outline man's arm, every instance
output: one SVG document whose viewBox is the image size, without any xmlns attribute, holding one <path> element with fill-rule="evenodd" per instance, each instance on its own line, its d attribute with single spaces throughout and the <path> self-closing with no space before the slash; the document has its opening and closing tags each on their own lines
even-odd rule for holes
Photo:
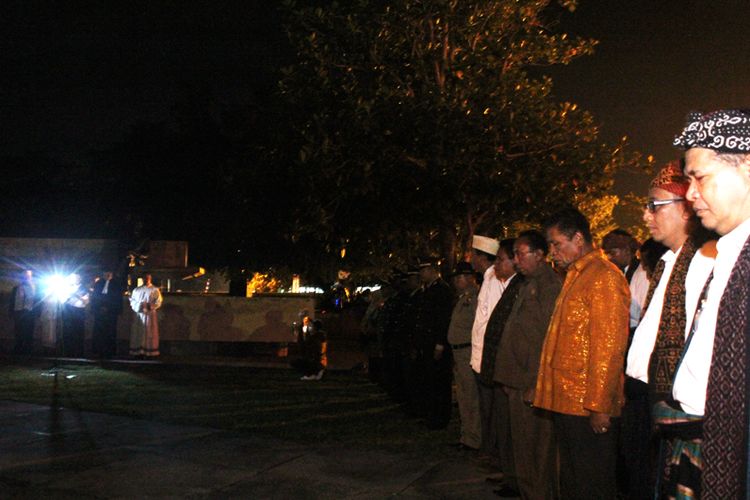
<svg viewBox="0 0 750 500">
<path fill-rule="evenodd" d="M 552 315 L 555 309 L 556 301 L 562 287 L 562 282 L 554 275 L 552 280 L 538 281 L 535 283 L 536 289 L 535 299 L 534 303 L 536 312 L 531 320 L 528 333 L 529 341 L 529 346 L 528 355 L 526 363 L 528 370 L 526 375 L 525 386 L 532 389 L 536 386 L 538 372 L 542 349 Z M 534 398 L 529 396 L 530 400 Z"/>
<path fill-rule="evenodd" d="M 622 383 L 624 359 L 628 336 L 630 295 L 628 286 L 624 277 L 613 270 L 606 270 L 595 276 L 589 289 L 590 314 L 589 319 L 589 354 L 587 370 L 587 386 L 583 404 L 585 409 L 593 412 L 611 415 L 619 413 L 622 396 Z M 602 425 L 597 421 L 605 417 L 592 417 L 592 425 L 596 419 L 600 429 Z"/>
</svg>

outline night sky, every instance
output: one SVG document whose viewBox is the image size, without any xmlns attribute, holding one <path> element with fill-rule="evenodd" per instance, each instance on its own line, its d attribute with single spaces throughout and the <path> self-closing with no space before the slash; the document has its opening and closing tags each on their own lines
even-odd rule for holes
<svg viewBox="0 0 750 500">
<path fill-rule="evenodd" d="M 558 97 L 576 102 L 595 115 L 608 141 L 627 134 L 635 147 L 646 154 L 653 154 L 660 164 L 675 158 L 680 153 L 671 147 L 672 138 L 681 130 L 689 110 L 709 111 L 729 107 L 750 107 L 750 55 L 747 30 L 750 23 L 750 3 L 746 0 L 721 0 L 713 2 L 693 0 L 644 0 L 616 1 L 590 0 L 580 2 L 578 11 L 565 17 L 562 24 L 569 32 L 601 40 L 594 56 L 579 59 L 568 66 L 552 72 Z"/>
<path fill-rule="evenodd" d="M 274 68 L 291 60 L 274 2 L 248 1 L 202 3 L 170 1 L 135 2 L 39 2 L 23 0 L 5 0 L 0 10 L 0 155 L 22 155 L 31 150 L 72 162 L 83 159 L 89 150 L 100 148 L 120 139 L 136 120 L 164 120 L 173 101 L 199 88 L 208 86 L 218 98 L 262 100 L 276 86 Z M 561 19 L 565 31 L 601 40 L 596 54 L 565 67 L 548 70 L 555 80 L 556 97 L 572 101 L 593 112 L 608 143 L 627 134 L 635 147 L 663 163 L 676 155 L 670 144 L 689 110 L 709 110 L 725 107 L 750 106 L 750 53 L 747 41 L 747 28 L 750 24 L 750 2 L 746 0 L 715 1 L 677 0 L 581 0 L 578 11 Z"/>
<path fill-rule="evenodd" d="M 286 41 L 278 14 L 261 1 L 203 2 L 158 1 L 150 2 L 33 2 L 10 0 L 3 3 L 0 30 L 0 105 L 2 109 L 0 136 L 3 153 L 21 154 L 27 151 L 44 152 L 72 161 L 79 159 L 90 149 L 104 146 L 120 138 L 136 120 L 158 121 L 164 119 L 174 101 L 201 88 L 210 88 L 217 98 L 239 99 L 266 94 L 275 87 L 275 75 L 272 71 L 284 53 L 287 58 Z"/>
</svg>

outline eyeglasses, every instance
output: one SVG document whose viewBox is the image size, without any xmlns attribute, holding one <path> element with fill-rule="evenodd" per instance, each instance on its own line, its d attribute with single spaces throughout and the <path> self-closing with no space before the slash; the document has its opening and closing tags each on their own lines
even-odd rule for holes
<svg viewBox="0 0 750 500">
<path fill-rule="evenodd" d="M 685 201 L 685 198 L 679 197 L 681 198 L 676 198 L 660 200 L 650 200 L 645 204 L 643 208 L 651 213 L 655 213 L 659 207 L 673 203 Z"/>
</svg>

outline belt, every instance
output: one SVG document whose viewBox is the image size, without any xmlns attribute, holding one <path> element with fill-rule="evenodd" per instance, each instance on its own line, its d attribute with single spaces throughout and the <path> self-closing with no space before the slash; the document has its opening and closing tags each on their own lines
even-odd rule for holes
<svg viewBox="0 0 750 500">
<path fill-rule="evenodd" d="M 451 344 L 451 348 L 454 350 L 461 349 L 471 346 L 473 344 L 470 342 L 466 343 L 458 344 Z"/>
</svg>

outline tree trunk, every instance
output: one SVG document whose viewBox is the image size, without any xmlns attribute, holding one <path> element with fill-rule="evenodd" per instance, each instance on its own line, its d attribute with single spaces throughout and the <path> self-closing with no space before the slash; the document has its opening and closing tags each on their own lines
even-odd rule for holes
<svg viewBox="0 0 750 500">
<path fill-rule="evenodd" d="M 457 238 L 455 229 L 450 225 L 445 225 L 440 229 L 441 248 L 441 252 L 443 259 L 441 270 L 444 276 L 446 276 L 454 269 L 456 262 L 456 242 Z"/>
</svg>

